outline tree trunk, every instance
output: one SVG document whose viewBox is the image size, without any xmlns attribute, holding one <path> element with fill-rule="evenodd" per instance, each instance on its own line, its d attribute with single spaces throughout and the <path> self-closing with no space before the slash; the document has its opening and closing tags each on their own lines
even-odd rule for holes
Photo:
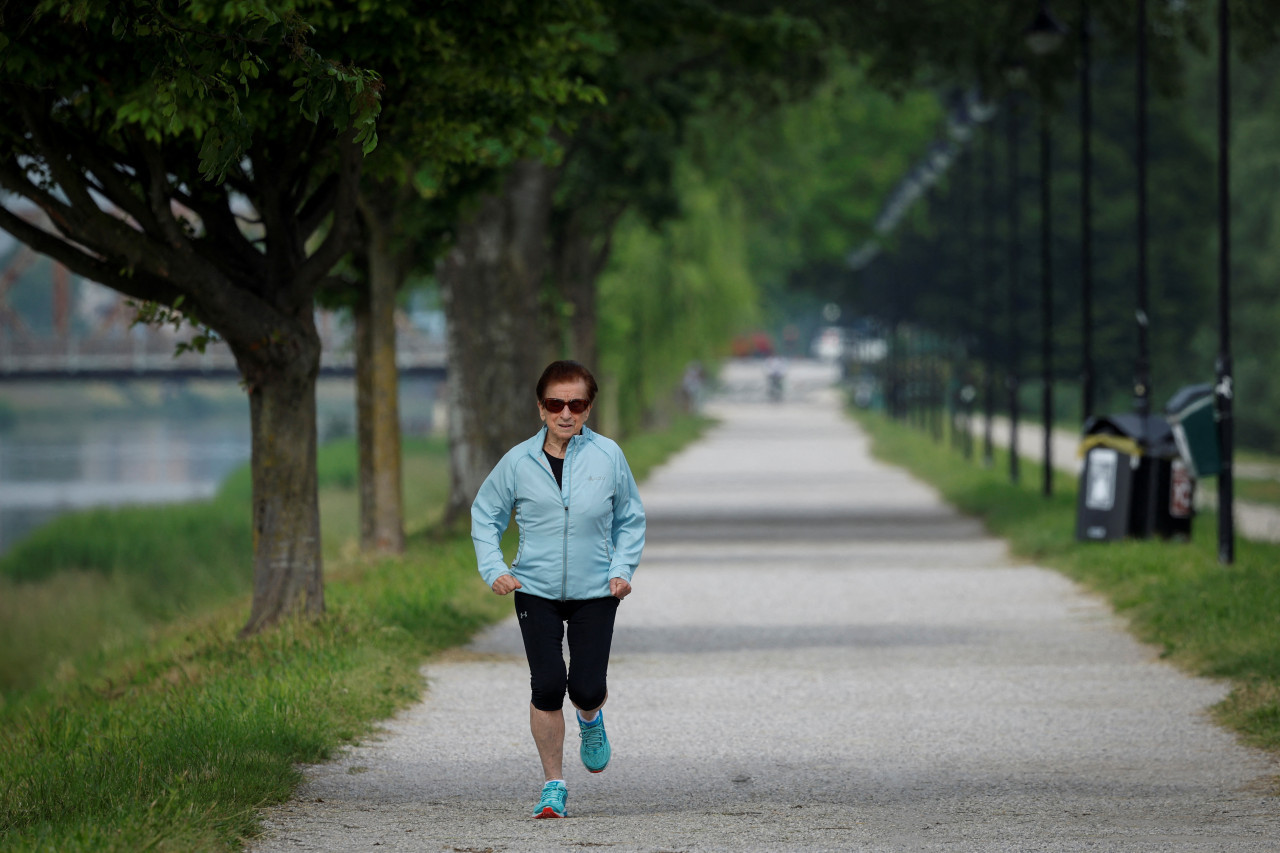
<svg viewBox="0 0 1280 853">
<path fill-rule="evenodd" d="M 369 295 L 367 291 L 359 294 L 353 307 L 354 335 L 353 339 L 356 400 L 357 476 L 357 488 L 359 501 L 360 541 L 361 551 L 371 550 L 376 539 L 375 529 L 376 495 L 372 448 L 374 443 L 373 430 L 374 421 L 372 351 L 373 326 L 370 314 Z"/>
<path fill-rule="evenodd" d="M 400 419 L 398 409 L 398 370 L 396 362 L 395 297 L 400 278 L 390 249 L 387 230 L 371 216 L 365 216 L 368 264 L 367 291 L 358 302 L 356 309 L 356 361 L 357 423 L 361 528 L 361 550 L 368 553 L 399 554 L 404 552 Z"/>
<path fill-rule="evenodd" d="M 505 452 L 537 429 L 535 390 L 549 333 L 539 313 L 539 295 L 546 276 L 551 177 L 549 168 L 538 162 L 522 161 L 514 167 L 499 192 L 481 198 L 478 209 L 458 227 L 455 244 L 439 264 L 438 275 L 447 322 L 449 430 L 451 453 L 451 494 L 446 519 L 451 522 L 466 514 L 484 478 Z"/>
<path fill-rule="evenodd" d="M 267 363 L 253 360 L 253 353 L 235 352 L 249 391 L 252 440 L 252 510 L 254 545 L 254 592 L 250 617 L 241 635 L 253 634 L 297 613 L 315 617 L 324 612 L 316 467 L 316 410 L 315 383 L 319 368 L 320 343 L 310 314 L 298 321 L 299 327 L 281 336 L 294 357 Z"/>
<path fill-rule="evenodd" d="M 555 236 L 552 280 L 559 297 L 568 308 L 564 333 L 567 344 L 564 350 L 573 358 L 594 371 L 598 370 L 597 310 L 597 281 L 609 257 L 613 229 L 620 217 L 620 211 L 597 218 L 575 210 L 564 219 Z M 593 229 L 587 225 L 588 218 L 597 226 Z"/>
</svg>

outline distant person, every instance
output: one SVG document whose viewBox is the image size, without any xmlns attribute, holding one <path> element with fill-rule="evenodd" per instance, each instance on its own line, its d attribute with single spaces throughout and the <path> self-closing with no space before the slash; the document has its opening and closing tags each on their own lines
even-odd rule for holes
<svg viewBox="0 0 1280 853">
<path fill-rule="evenodd" d="M 581 759 L 588 772 L 601 773 L 612 758 L 601 709 L 607 698 L 607 668 L 617 607 L 632 591 L 630 580 L 640 560 L 645 538 L 645 515 L 633 475 L 617 443 L 584 427 L 597 393 L 597 383 L 585 367 L 573 361 L 555 361 L 545 369 L 535 388 L 541 431 L 505 454 L 483 483 L 472 506 L 472 535 L 480 574 L 496 595 L 512 594 L 531 674 L 530 727 L 546 779 L 533 818 L 564 818 L 567 813 L 567 790 L 562 765 L 565 730 L 563 704 L 566 693 L 577 710 Z M 499 546 L 514 510 L 519 530 L 519 547 L 509 568 Z M 570 661 L 567 669 L 562 655 L 566 623 Z"/>
<path fill-rule="evenodd" d="M 694 361 L 687 366 L 682 378 L 682 389 L 685 399 L 687 411 L 695 414 L 701 411 L 703 383 L 703 370 L 700 362 Z"/>
<path fill-rule="evenodd" d="M 784 385 L 787 368 L 785 359 L 776 355 L 769 358 L 766 364 L 767 390 L 769 401 L 779 402 L 783 399 Z"/>
</svg>

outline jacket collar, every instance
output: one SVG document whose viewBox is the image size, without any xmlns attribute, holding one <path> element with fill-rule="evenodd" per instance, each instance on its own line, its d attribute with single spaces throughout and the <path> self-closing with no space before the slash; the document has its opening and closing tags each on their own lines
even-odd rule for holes
<svg viewBox="0 0 1280 853">
<path fill-rule="evenodd" d="M 523 444 L 527 454 L 541 460 L 547 431 L 545 424 L 538 432 Z M 575 443 L 593 441 L 595 433 L 588 427 L 584 425 L 580 434 L 571 438 L 569 446 L 573 447 Z"/>
</svg>

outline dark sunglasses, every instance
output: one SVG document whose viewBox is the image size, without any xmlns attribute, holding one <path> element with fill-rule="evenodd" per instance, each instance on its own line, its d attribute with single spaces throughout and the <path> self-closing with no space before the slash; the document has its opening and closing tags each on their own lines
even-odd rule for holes
<svg viewBox="0 0 1280 853">
<path fill-rule="evenodd" d="M 580 414 L 584 412 L 590 404 L 589 400 L 579 399 L 575 399 L 567 401 L 555 398 L 545 398 L 542 402 L 544 408 L 551 413 L 558 413 L 562 411 L 566 405 L 573 414 Z"/>
</svg>

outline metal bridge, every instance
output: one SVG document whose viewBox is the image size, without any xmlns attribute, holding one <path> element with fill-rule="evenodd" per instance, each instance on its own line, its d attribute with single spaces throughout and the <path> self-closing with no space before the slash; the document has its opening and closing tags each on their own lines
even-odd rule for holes
<svg viewBox="0 0 1280 853">
<path fill-rule="evenodd" d="M 238 378 L 239 372 L 229 347 L 220 341 L 209 344 L 203 353 L 192 351 L 176 354 L 180 344 L 191 342 L 192 331 L 133 323 L 135 311 L 126 298 L 115 291 L 70 273 L 65 266 L 38 254 L 0 230 L 0 382 L 25 381 L 156 378 Z M 397 313 L 397 363 L 403 375 L 444 376 L 445 348 L 442 325 L 433 315 L 409 315 Z M 337 312 L 317 311 L 316 322 L 322 342 L 321 375 L 350 375 L 354 373 L 353 327 L 349 318 Z"/>
</svg>

